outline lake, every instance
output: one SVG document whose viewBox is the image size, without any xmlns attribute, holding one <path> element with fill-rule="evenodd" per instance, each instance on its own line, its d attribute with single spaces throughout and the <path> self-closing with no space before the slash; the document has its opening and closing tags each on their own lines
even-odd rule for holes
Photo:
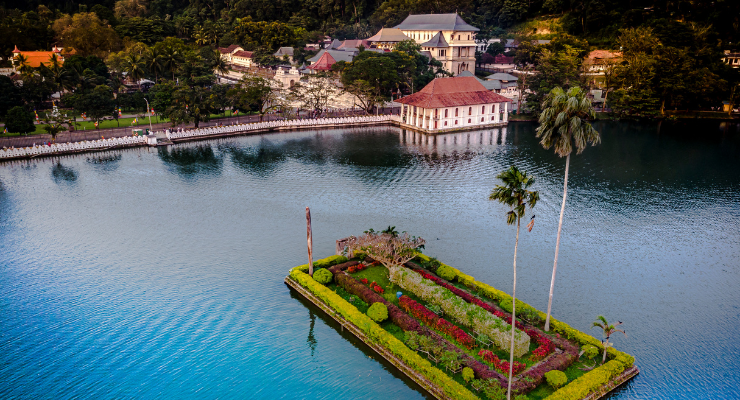
<svg viewBox="0 0 740 400">
<path fill-rule="evenodd" d="M 514 164 L 536 176 L 541 199 L 535 208 L 536 227 L 520 236 L 517 297 L 546 311 L 562 191 L 564 160 L 538 146 L 532 123 L 511 123 L 508 128 L 426 138 L 392 128 L 309 131 L 232 138 L 176 145 L 168 148 L 142 148 L 0 164 L 0 398 L 39 399 L 94 398 L 284 398 L 409 399 L 426 397 L 422 391 L 285 286 L 283 279 L 291 266 L 306 263 L 305 206 L 312 207 L 315 257 L 333 255 L 336 239 L 391 225 L 427 240 L 425 253 L 510 293 L 515 229 L 505 223 L 506 208 L 487 199 L 498 173 Z M 634 355 L 642 373 L 610 397 L 614 399 L 740 399 L 736 362 L 740 359 L 740 153 L 740 125 L 721 121 L 666 123 L 597 122 L 604 143 L 572 158 L 553 310 L 554 316 L 600 339 L 600 332 L 589 327 L 598 314 L 623 323 L 629 337 L 614 337 L 615 347 Z"/>
</svg>

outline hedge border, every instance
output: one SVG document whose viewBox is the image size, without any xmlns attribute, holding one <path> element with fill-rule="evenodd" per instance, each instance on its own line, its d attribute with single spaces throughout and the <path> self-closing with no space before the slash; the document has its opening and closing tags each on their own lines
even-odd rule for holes
<svg viewBox="0 0 740 400">
<path fill-rule="evenodd" d="M 342 318 L 360 330 L 367 337 L 362 339 L 375 349 L 374 345 L 378 345 L 388 351 L 403 364 L 419 374 L 442 392 L 431 390 L 429 392 L 439 398 L 480 400 L 480 398 L 458 383 L 446 374 L 435 367 L 427 360 L 411 350 L 394 336 L 386 331 L 365 314 L 360 312 L 351 304 L 325 286 L 317 282 L 307 274 L 308 263 L 291 269 L 286 281 L 291 280 L 315 296 L 332 310 L 340 314 Z M 326 268 L 332 265 L 347 261 L 345 256 L 333 256 L 314 262 L 314 267 Z M 419 381 L 418 377 L 404 371 L 409 377 L 429 390 L 428 386 Z"/>
<path fill-rule="evenodd" d="M 625 370 L 633 367 L 635 360 L 633 356 L 610 347 L 606 353 L 614 358 L 603 365 L 592 370 L 556 391 L 545 399 L 560 400 L 582 399 L 610 384 L 612 380 L 619 377 Z M 504 292 L 484 283 L 476 281 L 472 276 L 462 273 L 460 270 L 440 262 L 440 266 L 447 266 L 455 272 L 457 281 L 476 290 L 484 296 L 496 301 L 507 311 L 512 312 L 503 307 L 503 299 L 511 303 L 511 296 Z M 557 320 L 551 316 L 550 322 L 552 330 L 581 345 L 593 345 L 603 352 L 604 348 L 600 340 L 573 328 L 564 322 Z M 526 308 L 534 310 L 542 320 L 546 319 L 546 314 L 528 304 L 517 299 L 516 302 L 518 311 Z M 420 253 L 417 257 L 425 261 L 430 261 L 430 257 Z"/>
</svg>

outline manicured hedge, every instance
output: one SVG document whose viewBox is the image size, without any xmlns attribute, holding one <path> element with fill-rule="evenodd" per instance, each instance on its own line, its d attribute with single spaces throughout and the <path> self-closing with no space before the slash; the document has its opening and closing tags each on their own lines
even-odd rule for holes
<svg viewBox="0 0 740 400">
<path fill-rule="evenodd" d="M 319 298 L 366 334 L 371 340 L 383 346 L 397 357 L 404 363 L 415 370 L 444 391 L 447 396 L 457 399 L 469 399 L 474 400 L 479 398 L 440 370 L 432 366 L 429 362 L 407 347 L 394 336 L 386 331 L 371 319 L 331 290 L 315 281 L 298 267 L 291 270 L 290 277 Z M 327 264 L 336 263 L 330 260 Z M 316 261 L 324 262 L 327 259 Z"/>
<path fill-rule="evenodd" d="M 606 353 L 614 359 L 589 372 L 550 395 L 547 399 L 573 399 L 582 398 L 592 391 L 596 390 L 609 382 L 627 368 L 631 367 L 634 363 L 634 357 L 610 347 Z M 600 340 L 575 329 L 551 316 L 550 323 L 552 330 L 571 340 L 575 341 L 582 346 L 593 345 L 602 353 L 604 348 Z M 471 276 L 463 274 L 458 270 L 451 267 L 456 274 L 458 281 L 471 288 L 475 288 L 483 295 L 502 304 L 507 303 L 511 306 L 511 296 L 484 283 L 475 281 Z M 531 309 L 542 319 L 546 319 L 546 314 L 517 299 L 517 310 Z M 417 257 L 425 261 L 429 261 L 429 257 L 420 253 Z"/>
<path fill-rule="evenodd" d="M 313 262 L 314 266 L 314 270 L 318 268 L 328 268 L 331 266 L 348 261 L 347 257 L 340 255 L 335 255 L 323 259 L 317 260 Z M 309 270 L 309 264 L 304 264 L 293 268 L 293 270 L 298 270 L 307 274 Z"/>
</svg>

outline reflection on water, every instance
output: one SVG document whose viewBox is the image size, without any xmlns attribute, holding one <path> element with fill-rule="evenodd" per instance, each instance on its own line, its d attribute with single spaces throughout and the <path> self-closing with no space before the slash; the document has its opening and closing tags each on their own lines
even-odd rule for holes
<svg viewBox="0 0 740 400">
<path fill-rule="evenodd" d="M 563 183 L 564 160 L 541 148 L 534 136 L 534 123 L 514 123 L 499 129 L 431 136 L 389 128 L 305 131 L 228 138 L 167 146 L 0 164 L 0 398 L 245 398 L 326 398 L 330 399 L 421 398 L 427 395 L 324 313 L 290 292 L 282 281 L 288 269 L 305 261 L 305 206 L 312 206 L 315 255 L 332 255 L 336 238 L 390 225 L 428 239 L 425 252 L 506 291 L 511 285 L 512 229 L 502 219 L 505 208 L 487 200 L 498 173 L 513 164 L 535 175 L 540 193 L 536 228 L 519 239 L 518 295 L 540 309 L 546 308 Z M 588 333 L 596 314 L 624 322 L 630 338 L 616 338 L 616 347 L 636 355 L 642 373 L 612 397 L 622 399 L 740 398 L 735 369 L 740 350 L 736 336 L 740 293 L 740 132 L 736 123 L 681 121 L 657 124 L 597 122 L 603 142 L 572 159 L 553 310 L 555 316 Z"/>
<path fill-rule="evenodd" d="M 177 173 L 183 176 L 190 177 L 200 174 L 211 174 L 220 172 L 223 163 L 223 159 L 215 153 L 212 145 L 196 144 L 185 144 L 171 148 L 167 147 L 158 147 L 158 155 L 160 159 L 170 166 L 174 168 Z"/>
<path fill-rule="evenodd" d="M 53 167 L 51 171 L 52 176 L 57 183 L 64 182 L 71 183 L 77 181 L 77 174 L 72 168 L 66 167 L 59 162 L 57 162 Z"/>
</svg>

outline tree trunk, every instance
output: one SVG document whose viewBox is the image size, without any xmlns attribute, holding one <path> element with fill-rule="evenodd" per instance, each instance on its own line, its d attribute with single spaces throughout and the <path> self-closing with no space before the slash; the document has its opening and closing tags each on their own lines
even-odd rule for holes
<svg viewBox="0 0 740 400">
<path fill-rule="evenodd" d="M 553 270 L 552 275 L 546 320 L 545 325 L 545 332 L 549 331 L 550 320 L 555 278 L 556 274 L 559 251 L 560 240 L 562 227 L 563 218 L 567 195 L 567 186 L 569 170 L 570 153 L 566 158 L 566 162 L 563 197 L 559 221 L 557 236 Z"/>
<path fill-rule="evenodd" d="M 307 246 L 308 250 L 309 270 L 309 275 L 312 276 L 313 274 L 312 250 L 312 237 L 311 218 L 310 211 L 309 207 L 306 207 L 307 234 Z"/>
<path fill-rule="evenodd" d="M 517 281 L 516 274 L 516 264 L 520 226 L 520 220 L 517 216 L 517 228 L 513 267 L 514 272 L 513 281 L 512 304 L 511 336 L 510 351 L 510 363 L 508 385 L 507 396 L 507 400 L 511 400 L 511 393 L 513 373 L 514 351 L 514 344 L 516 325 L 515 323 L 516 319 L 516 285 Z"/>
<path fill-rule="evenodd" d="M 605 363 L 607 352 L 609 342 L 609 338 L 607 337 L 605 344 L 603 356 L 602 363 L 603 364 Z"/>
</svg>

